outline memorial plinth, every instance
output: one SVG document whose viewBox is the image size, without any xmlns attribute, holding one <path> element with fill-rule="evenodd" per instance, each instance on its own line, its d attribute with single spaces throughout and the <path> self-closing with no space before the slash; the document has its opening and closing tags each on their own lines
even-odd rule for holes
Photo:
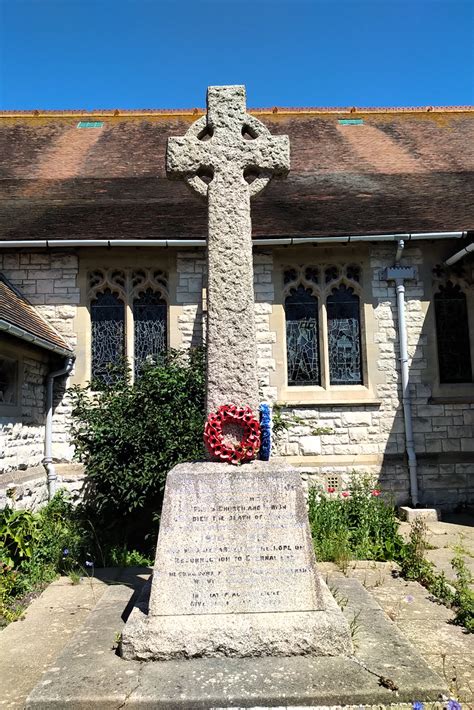
<svg viewBox="0 0 474 710">
<path fill-rule="evenodd" d="M 326 655 L 330 656 L 351 653 L 352 647 L 348 625 L 316 568 L 300 475 L 291 468 L 269 462 L 256 462 L 232 470 L 226 463 L 182 463 L 168 474 L 150 598 L 148 608 L 140 605 L 133 610 L 122 636 L 122 656 L 127 659 L 148 660 L 165 660 L 185 657 Z"/>
</svg>

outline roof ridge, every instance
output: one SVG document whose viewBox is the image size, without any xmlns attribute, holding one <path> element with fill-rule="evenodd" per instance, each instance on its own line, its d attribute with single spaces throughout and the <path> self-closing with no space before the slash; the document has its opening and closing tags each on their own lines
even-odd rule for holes
<svg viewBox="0 0 474 710">
<path fill-rule="evenodd" d="M 267 107 L 248 108 L 249 113 L 264 114 L 324 113 L 346 114 L 363 113 L 422 113 L 467 112 L 474 111 L 474 105 L 449 105 L 447 106 L 422 106 L 400 107 L 367 107 L 353 106 L 331 107 L 281 107 L 277 106 Z M 161 109 L 50 109 L 20 110 L 0 110 L 0 117 L 13 117 L 32 116 L 36 117 L 51 116 L 85 116 L 89 117 L 98 116 L 117 117 L 128 116 L 165 115 L 200 115 L 205 113 L 205 108 L 175 109 Z"/>
</svg>

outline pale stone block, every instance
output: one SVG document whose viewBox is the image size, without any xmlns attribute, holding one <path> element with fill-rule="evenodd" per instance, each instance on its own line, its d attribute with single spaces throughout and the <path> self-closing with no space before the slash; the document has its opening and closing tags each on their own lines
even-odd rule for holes
<svg viewBox="0 0 474 710">
<path fill-rule="evenodd" d="M 177 263 L 177 270 L 178 274 L 186 273 L 187 274 L 191 273 L 195 273 L 195 259 L 179 259 Z"/>
<path fill-rule="evenodd" d="M 259 343 L 275 343 L 276 341 L 276 333 L 270 331 L 264 332 L 266 331 L 260 332 L 256 331 L 256 342 Z"/>
<path fill-rule="evenodd" d="M 305 455 L 321 455 L 321 436 L 302 436 L 299 441 L 302 454 Z"/>
<path fill-rule="evenodd" d="M 47 279 L 51 281 L 55 280 L 59 280 L 62 276 L 62 271 L 59 269 L 47 269 L 43 270 L 33 269 L 28 269 L 27 275 L 28 279 L 39 280 L 43 280 Z"/>
<path fill-rule="evenodd" d="M 353 442 L 358 442 L 366 440 L 368 436 L 368 427 L 351 427 L 348 429 L 349 435 L 349 439 Z"/>
<path fill-rule="evenodd" d="M 448 426 L 447 433 L 449 438 L 455 438 L 468 439 L 466 438 L 474 439 L 473 426 L 464 425 L 462 426 Z"/>
<path fill-rule="evenodd" d="M 360 412 L 348 411 L 342 413 L 341 419 L 343 425 L 352 426 L 368 426 L 372 424 L 372 416 L 370 412 Z"/>
<path fill-rule="evenodd" d="M 39 253 L 32 253 L 30 256 L 30 263 L 33 265 L 49 265 L 51 262 L 51 257 L 49 254 Z"/>
<path fill-rule="evenodd" d="M 407 523 L 412 523 L 416 520 L 423 520 L 426 522 L 436 522 L 441 519 L 439 512 L 436 508 L 411 508 L 406 505 L 402 505 L 398 510 L 401 519 L 407 521 Z"/>
<path fill-rule="evenodd" d="M 6 269 L 18 269 L 20 265 L 20 261 L 19 254 L 5 254 L 3 257 L 3 267 Z"/>
<path fill-rule="evenodd" d="M 471 438 L 461 438 L 461 450 L 463 451 L 470 452 L 474 451 L 474 438 L 470 437 Z"/>
<path fill-rule="evenodd" d="M 259 302 L 261 303 L 255 303 L 254 306 L 255 313 L 256 315 L 267 314 L 271 314 L 272 312 L 272 305 L 269 303 L 263 302 Z"/>
</svg>

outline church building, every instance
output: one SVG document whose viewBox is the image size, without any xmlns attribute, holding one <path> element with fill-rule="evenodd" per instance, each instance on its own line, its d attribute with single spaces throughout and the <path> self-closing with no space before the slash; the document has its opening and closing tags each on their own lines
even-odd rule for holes
<svg viewBox="0 0 474 710">
<path fill-rule="evenodd" d="M 291 166 L 287 179 L 274 180 L 252 202 L 255 308 L 261 401 L 269 403 L 279 424 L 273 454 L 299 467 L 303 478 L 342 491 L 353 473 L 371 473 L 396 502 L 451 508 L 474 503 L 474 139 L 473 107 L 357 109 L 279 108 L 249 110 L 276 135 L 289 135 Z M 38 507 L 57 484 L 79 491 L 84 473 L 71 447 L 68 387 L 110 377 L 110 365 L 126 356 L 135 378 L 143 361 L 166 348 L 185 349 L 202 344 L 206 319 L 206 206 L 179 181 L 169 181 L 164 168 L 167 137 L 183 135 L 203 111 L 195 110 L 0 112 L 0 508 L 14 500 L 18 506 Z M 242 141 L 255 138 L 243 126 Z"/>
</svg>

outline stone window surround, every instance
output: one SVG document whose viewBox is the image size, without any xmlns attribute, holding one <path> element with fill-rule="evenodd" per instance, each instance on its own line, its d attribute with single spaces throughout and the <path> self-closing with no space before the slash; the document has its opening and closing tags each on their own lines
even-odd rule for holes
<svg viewBox="0 0 474 710">
<path fill-rule="evenodd" d="M 373 335 L 376 329 L 373 311 L 373 302 L 370 292 L 370 271 L 368 255 L 368 249 L 363 247 L 343 248 L 332 247 L 331 249 L 322 248 L 285 251 L 280 249 L 274 251 L 274 272 L 275 296 L 271 319 L 271 329 L 277 333 L 274 349 L 276 365 L 272 380 L 278 391 L 277 403 L 283 405 L 333 404 L 341 405 L 366 404 L 379 405 L 380 401 L 376 395 L 376 385 L 383 381 L 376 369 L 378 348 L 375 344 Z M 299 267 L 315 266 L 319 268 L 324 279 L 324 268 L 331 265 L 346 266 L 351 264 L 359 265 L 361 273 L 360 283 L 353 289 L 360 299 L 361 361 L 364 385 L 329 385 L 329 364 L 327 342 L 327 326 L 325 298 L 318 297 L 320 330 L 321 386 L 287 386 L 287 366 L 285 314 L 284 305 L 287 287 L 284 283 L 284 270 L 292 266 Z M 342 277 L 328 286 L 329 290 L 343 283 L 352 288 L 355 283 Z M 323 290 L 327 290 L 324 283 Z"/>
<path fill-rule="evenodd" d="M 1 343 L 0 346 L 0 357 L 16 362 L 16 383 L 15 381 L 16 396 L 14 404 L 7 404 L 0 401 L 0 417 L 20 419 L 21 415 L 21 399 L 24 376 L 24 370 L 23 353 L 20 349 L 12 345 Z"/>
<path fill-rule="evenodd" d="M 168 273 L 168 293 L 164 295 L 168 305 L 168 347 L 179 348 L 178 316 L 181 310 L 176 303 L 176 256 L 174 250 L 139 247 L 118 249 L 112 251 L 105 249 L 89 249 L 79 254 L 79 266 L 78 283 L 80 290 L 80 305 L 78 306 L 74 326 L 77 333 L 77 356 L 75 372 L 72 380 L 73 384 L 85 385 L 91 379 L 91 328 L 90 305 L 92 297 L 89 281 L 89 274 L 95 270 L 107 271 L 120 270 L 129 273 L 135 269 L 155 269 Z M 133 377 L 134 328 L 133 330 L 133 305 L 132 298 L 129 294 L 125 300 L 125 351 L 131 367 L 131 372 Z"/>
<path fill-rule="evenodd" d="M 431 399 L 433 403 L 441 403 L 474 402 L 474 284 L 472 278 L 474 274 L 474 266 L 468 265 L 466 271 L 472 275 L 466 279 L 449 271 L 438 277 L 432 273 L 432 283 L 431 302 L 427 305 L 425 317 L 427 332 L 431 332 L 433 336 L 428 342 L 428 362 L 430 363 L 429 372 L 432 385 L 432 395 Z M 439 286 L 444 284 L 449 280 L 454 284 L 460 286 L 466 297 L 467 312 L 472 372 L 473 381 L 464 383 L 440 383 L 439 369 L 434 302 L 434 296 L 439 290 Z M 432 268 L 436 265 L 432 263 Z"/>
</svg>

